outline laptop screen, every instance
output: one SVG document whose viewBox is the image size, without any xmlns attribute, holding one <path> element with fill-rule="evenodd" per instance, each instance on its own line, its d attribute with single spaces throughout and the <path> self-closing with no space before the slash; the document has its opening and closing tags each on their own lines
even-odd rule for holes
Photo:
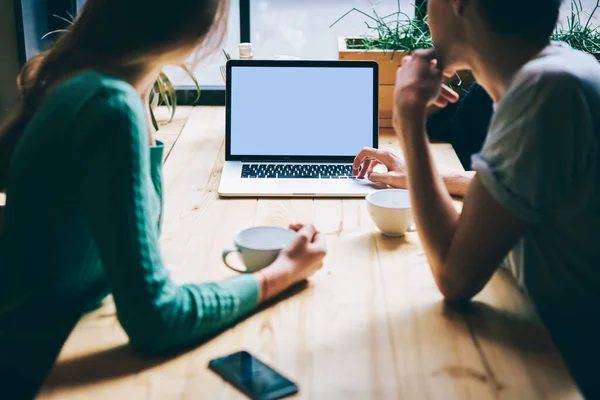
<svg viewBox="0 0 600 400">
<path fill-rule="evenodd" d="M 377 147 L 377 63 L 367 62 L 254 61 L 236 62 L 228 64 L 228 106 L 227 112 L 228 132 L 227 155 L 230 160 L 257 159 L 304 159 L 308 161 L 322 159 L 341 161 L 351 159 L 365 146 Z"/>
</svg>

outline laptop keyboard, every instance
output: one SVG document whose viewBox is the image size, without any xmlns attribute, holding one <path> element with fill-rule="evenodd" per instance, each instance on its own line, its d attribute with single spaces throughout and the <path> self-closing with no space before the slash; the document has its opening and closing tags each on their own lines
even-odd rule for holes
<svg viewBox="0 0 600 400">
<path fill-rule="evenodd" d="M 308 179 L 356 179 L 352 174 L 352 166 L 348 164 L 341 165 L 337 164 L 280 164 L 243 164 L 241 178 L 272 178 L 287 179 L 291 178 Z"/>
</svg>

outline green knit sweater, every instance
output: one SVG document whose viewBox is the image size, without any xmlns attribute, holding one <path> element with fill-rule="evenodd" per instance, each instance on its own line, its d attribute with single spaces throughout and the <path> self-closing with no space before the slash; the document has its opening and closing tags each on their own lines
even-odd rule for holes
<svg viewBox="0 0 600 400">
<path fill-rule="evenodd" d="M 98 304 L 109 293 L 113 294 L 119 321 L 129 337 L 131 345 L 143 354 L 155 354 L 192 344 L 217 333 L 256 308 L 259 295 L 258 283 L 253 276 L 248 275 L 217 283 L 179 285 L 170 280 L 159 250 L 159 237 L 162 209 L 162 143 L 153 148 L 148 146 L 148 130 L 143 103 L 133 87 L 123 81 L 93 72 L 84 72 L 59 85 L 50 92 L 27 126 L 12 158 L 8 183 L 4 226 L 0 243 L 0 380 L 21 381 L 34 385 L 39 384 L 51 367 L 66 338 L 81 315 Z"/>
</svg>

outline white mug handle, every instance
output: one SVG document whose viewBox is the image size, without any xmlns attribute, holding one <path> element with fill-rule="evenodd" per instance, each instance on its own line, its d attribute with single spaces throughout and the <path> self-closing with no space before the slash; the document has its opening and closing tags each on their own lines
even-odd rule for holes
<svg viewBox="0 0 600 400">
<path fill-rule="evenodd" d="M 235 252 L 239 252 L 240 251 L 236 248 L 228 248 L 223 250 L 222 254 L 222 258 L 225 265 L 229 268 L 237 272 L 242 273 L 246 273 L 249 271 L 245 270 L 240 270 L 236 268 L 231 266 L 227 261 L 227 259 L 228 255 Z"/>
</svg>

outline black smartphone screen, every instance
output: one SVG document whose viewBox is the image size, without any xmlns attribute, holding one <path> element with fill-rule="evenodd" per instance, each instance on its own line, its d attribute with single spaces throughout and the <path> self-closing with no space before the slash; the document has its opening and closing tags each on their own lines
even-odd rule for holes
<svg viewBox="0 0 600 400">
<path fill-rule="evenodd" d="M 246 351 L 242 351 L 223 357 L 209 361 L 209 368 L 218 374 L 252 399 L 257 400 L 275 400 L 298 392 L 298 388 L 294 383 L 277 372 L 256 358 Z"/>
</svg>

